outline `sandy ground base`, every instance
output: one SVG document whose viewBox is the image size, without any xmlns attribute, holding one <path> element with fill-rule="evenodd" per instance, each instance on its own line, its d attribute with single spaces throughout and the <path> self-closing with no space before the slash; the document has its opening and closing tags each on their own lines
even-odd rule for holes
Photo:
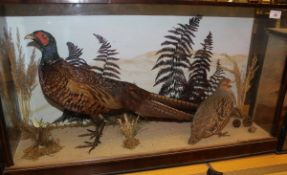
<svg viewBox="0 0 287 175">
<path fill-rule="evenodd" d="M 86 133 L 86 128 L 73 128 L 55 129 L 51 132 L 55 138 L 59 139 L 60 145 L 64 147 L 61 151 L 53 155 L 40 157 L 38 160 L 27 160 L 22 158 L 23 154 L 23 150 L 32 145 L 31 140 L 21 140 L 17 148 L 14 158 L 15 164 L 13 168 L 24 167 L 42 166 L 52 164 L 56 164 L 95 160 L 103 160 L 112 158 L 156 153 L 185 149 L 201 148 L 206 147 L 231 144 L 241 142 L 243 141 L 256 140 L 270 137 L 270 134 L 255 124 L 254 125 L 257 129 L 255 133 L 249 133 L 246 128 L 241 127 L 239 128 L 234 128 L 230 122 L 224 129 L 223 131 L 227 131 L 231 136 L 223 137 L 213 136 L 207 139 L 203 139 L 195 145 L 191 145 L 187 144 L 190 133 L 190 123 L 159 122 L 148 122 L 142 124 L 142 128 L 137 137 L 140 141 L 140 145 L 132 150 L 127 149 L 122 147 L 124 138 L 120 132 L 118 126 L 107 126 L 104 130 L 103 136 L 101 139 L 101 144 L 93 151 L 89 154 L 86 148 L 82 149 L 74 148 L 80 145 L 89 138 L 78 137 L 79 134 Z"/>
</svg>

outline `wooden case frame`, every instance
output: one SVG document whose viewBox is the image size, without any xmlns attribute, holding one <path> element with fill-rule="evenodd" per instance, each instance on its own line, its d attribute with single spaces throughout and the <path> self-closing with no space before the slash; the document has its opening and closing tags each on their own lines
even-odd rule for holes
<svg viewBox="0 0 287 175">
<path fill-rule="evenodd" d="M 282 116 L 279 118 L 281 118 L 279 126 L 281 126 L 278 136 L 278 140 L 277 151 L 279 153 L 287 153 L 286 146 L 284 149 L 284 145 L 286 145 L 287 140 L 287 113 L 286 109 L 283 109 L 284 102 L 286 105 L 287 87 L 287 60 L 285 63 L 285 67 L 281 85 L 280 94 L 283 94 L 278 98 L 278 102 L 276 113 L 275 115 Z"/>
<path fill-rule="evenodd" d="M 13 159 L 7 134 L 2 107 L 0 105 L 0 146 L 2 159 L 5 165 L 4 174 L 10 175 L 23 174 L 21 175 L 36 174 L 46 175 L 55 174 L 67 174 L 71 175 L 82 174 L 116 174 L 120 173 L 159 168 L 184 165 L 188 164 L 212 161 L 252 155 L 266 153 L 275 152 L 277 146 L 279 127 L 283 120 L 283 116 L 281 114 L 282 99 L 279 98 L 277 103 L 276 114 L 273 125 L 272 134 L 273 138 L 260 140 L 255 140 L 246 142 L 208 148 L 204 148 L 188 150 L 181 150 L 156 154 L 148 154 L 144 156 L 133 156 L 107 160 L 91 161 L 52 165 L 29 168 L 13 168 Z M 268 9 L 272 8 L 287 9 L 287 5 L 281 5 L 276 3 L 264 4 L 218 2 L 209 2 L 186 0 L 103 0 L 80 0 L 77 2 L 73 0 L 1 0 L 0 5 L 8 4 L 60 4 L 64 3 L 107 4 L 173 4 L 196 5 L 236 6 L 243 7 L 251 7 L 261 9 Z M 284 95 L 284 88 L 286 90 L 286 82 L 283 87 L 283 82 L 279 97 Z M 252 44 L 258 42 L 255 37 Z"/>
</svg>

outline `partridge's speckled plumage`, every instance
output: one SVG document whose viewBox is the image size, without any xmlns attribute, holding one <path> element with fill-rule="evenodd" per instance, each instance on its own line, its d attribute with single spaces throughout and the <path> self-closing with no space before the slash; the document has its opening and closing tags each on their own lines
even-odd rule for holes
<svg viewBox="0 0 287 175">
<path fill-rule="evenodd" d="M 194 116 L 193 121 L 191 125 L 191 135 L 189 139 L 189 144 L 194 144 L 198 142 L 203 138 L 209 137 L 213 135 L 222 135 L 222 131 L 228 122 L 232 113 L 234 105 L 234 96 L 230 89 L 230 79 L 222 79 L 219 86 L 213 95 L 209 96 L 206 100 L 201 103 L 199 107 Z"/>
</svg>

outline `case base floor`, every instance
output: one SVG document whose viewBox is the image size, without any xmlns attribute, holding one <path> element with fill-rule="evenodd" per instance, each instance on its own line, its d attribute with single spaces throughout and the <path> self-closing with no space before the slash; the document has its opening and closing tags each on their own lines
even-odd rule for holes
<svg viewBox="0 0 287 175">
<path fill-rule="evenodd" d="M 160 122 L 147 122 L 143 123 L 140 131 L 136 137 L 140 140 L 140 144 L 136 148 L 131 150 L 123 147 L 124 138 L 120 131 L 118 126 L 106 126 L 104 130 L 100 145 L 99 145 L 89 154 L 87 148 L 76 148 L 77 146 L 82 145 L 84 141 L 88 141 L 89 137 L 78 137 L 78 135 L 85 133 L 87 128 L 94 129 L 92 126 L 84 128 L 82 127 L 76 127 L 56 129 L 52 130 L 53 137 L 59 140 L 59 144 L 64 147 L 63 149 L 52 155 L 40 157 L 38 160 L 31 160 L 23 159 L 23 151 L 32 144 L 31 140 L 25 140 L 21 139 L 16 150 L 14 157 L 14 168 L 41 166 L 57 164 L 57 165 L 61 164 L 77 162 L 82 162 L 96 160 L 101 160 L 133 156 L 137 156 L 149 154 L 157 154 L 171 151 L 192 149 L 208 147 L 231 144 L 255 140 L 265 139 L 271 137 L 269 133 L 255 124 L 252 125 L 257 128 L 255 133 L 248 132 L 248 128 L 243 127 L 235 128 L 232 125 L 232 119 L 228 124 L 224 129 L 223 132 L 227 131 L 230 136 L 218 137 L 217 135 L 204 139 L 193 145 L 189 145 L 188 141 L 190 134 L 190 123 Z"/>
</svg>

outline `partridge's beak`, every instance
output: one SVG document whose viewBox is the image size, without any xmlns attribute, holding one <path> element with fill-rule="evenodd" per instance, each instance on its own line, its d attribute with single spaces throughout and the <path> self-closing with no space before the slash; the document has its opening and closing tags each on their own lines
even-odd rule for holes
<svg viewBox="0 0 287 175">
<path fill-rule="evenodd" d="M 32 35 L 34 34 L 29 34 L 25 36 L 24 39 L 28 39 L 33 40 L 36 38 Z"/>
</svg>

